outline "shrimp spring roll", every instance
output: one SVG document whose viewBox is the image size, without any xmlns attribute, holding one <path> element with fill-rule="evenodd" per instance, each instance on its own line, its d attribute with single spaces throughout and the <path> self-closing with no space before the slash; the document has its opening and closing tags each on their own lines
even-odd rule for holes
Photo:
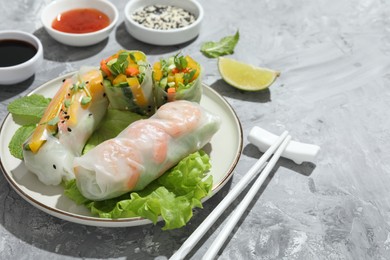
<svg viewBox="0 0 390 260">
<path fill-rule="evenodd" d="M 186 100 L 199 103 L 202 95 L 201 72 L 201 66 L 189 56 L 181 56 L 177 55 L 167 59 L 163 59 L 153 64 L 153 77 L 155 88 L 155 96 L 157 109 L 158 108 L 167 102 L 177 100 Z"/>
<path fill-rule="evenodd" d="M 130 191 L 140 190 L 157 178 L 170 168 L 178 163 L 181 159 L 198 150 L 208 143 L 220 127 L 220 118 L 207 111 L 195 102 L 185 101 L 175 101 L 166 104 L 159 108 L 153 116 L 147 119 L 137 121 L 131 124 L 119 134 L 116 138 L 108 140 L 100 144 L 82 156 L 74 159 L 74 170 L 78 188 L 85 197 L 92 200 L 102 200 L 116 197 Z"/>
<path fill-rule="evenodd" d="M 103 78 L 101 72 L 98 68 L 84 67 L 72 77 L 65 80 L 60 88 L 52 99 L 44 114 L 35 130 L 23 146 L 23 154 L 26 167 L 31 171 L 37 175 L 40 181 L 47 185 L 57 185 L 63 180 L 75 179 L 72 166 L 74 157 L 81 155 L 84 146 L 87 140 L 105 115 L 108 105 L 108 101 L 102 84 Z"/>
<path fill-rule="evenodd" d="M 110 104 L 111 108 L 122 110 L 126 110 L 144 115 L 150 116 L 155 112 L 154 95 L 153 91 L 152 72 L 150 65 L 147 61 L 146 55 L 140 51 L 128 51 L 122 50 L 117 53 L 104 60 L 101 60 L 100 67 L 104 75 L 104 85 Z"/>
</svg>

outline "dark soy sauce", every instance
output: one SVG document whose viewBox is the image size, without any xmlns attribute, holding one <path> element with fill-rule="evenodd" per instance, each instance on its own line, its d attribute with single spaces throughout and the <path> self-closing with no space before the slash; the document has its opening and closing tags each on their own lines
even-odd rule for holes
<svg viewBox="0 0 390 260">
<path fill-rule="evenodd" d="M 0 40 L 0 67 L 7 67 L 17 65 L 25 62 L 32 58 L 37 52 L 37 49 L 31 44 L 27 42 L 20 40 L 9 39 Z"/>
</svg>

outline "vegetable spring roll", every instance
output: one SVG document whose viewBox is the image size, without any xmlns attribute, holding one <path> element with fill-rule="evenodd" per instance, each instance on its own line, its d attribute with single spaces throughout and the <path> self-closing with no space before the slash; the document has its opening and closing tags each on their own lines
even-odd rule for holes
<svg viewBox="0 0 390 260">
<path fill-rule="evenodd" d="M 146 56 L 143 52 L 137 51 L 128 51 L 122 50 L 117 53 L 104 60 L 101 61 L 100 68 L 104 75 L 104 85 L 110 104 L 111 108 L 122 110 L 127 110 L 144 115 L 150 116 L 155 112 L 154 95 L 153 91 L 152 72 L 150 65 L 147 61 Z"/>
<path fill-rule="evenodd" d="M 188 155 L 198 150 L 208 143 L 220 126 L 220 118 L 203 109 L 198 103 L 187 101 L 178 101 L 165 104 L 150 118 L 134 122 L 121 132 L 116 138 L 108 140 L 100 144 L 82 156 L 74 159 L 74 169 L 77 185 L 81 193 L 87 198 L 93 200 L 102 200 L 116 197 L 130 191 L 140 190 Z"/>
<path fill-rule="evenodd" d="M 199 103 L 202 95 L 201 72 L 201 66 L 189 56 L 181 56 L 177 55 L 167 59 L 163 59 L 153 64 L 153 77 L 155 88 L 155 96 L 157 109 L 158 108 L 165 103 L 176 100 L 186 100 Z"/>
<path fill-rule="evenodd" d="M 26 167 L 31 171 L 37 175 L 40 181 L 47 185 L 56 185 L 60 184 L 62 180 L 69 180 L 74 178 L 72 164 L 75 156 L 80 156 L 83 148 L 87 140 L 93 132 L 105 114 L 108 106 L 108 101 L 102 84 L 103 78 L 99 68 L 82 67 L 77 74 L 70 78 L 66 79 L 51 101 L 37 127 L 31 136 L 24 145 L 23 154 Z"/>
</svg>

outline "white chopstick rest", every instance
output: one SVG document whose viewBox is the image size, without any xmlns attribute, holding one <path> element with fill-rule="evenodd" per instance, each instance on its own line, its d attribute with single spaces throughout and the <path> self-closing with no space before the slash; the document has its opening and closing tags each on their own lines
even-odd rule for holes
<svg viewBox="0 0 390 260">
<path fill-rule="evenodd" d="M 295 163 L 300 164 L 303 162 L 314 162 L 317 155 L 320 150 L 320 147 L 316 145 L 303 143 L 295 141 L 290 141 L 290 142 L 281 156 L 293 160 Z M 278 136 L 271 133 L 257 126 L 253 127 L 248 136 L 248 141 L 259 148 L 260 152 L 264 152 L 277 140 Z"/>
</svg>

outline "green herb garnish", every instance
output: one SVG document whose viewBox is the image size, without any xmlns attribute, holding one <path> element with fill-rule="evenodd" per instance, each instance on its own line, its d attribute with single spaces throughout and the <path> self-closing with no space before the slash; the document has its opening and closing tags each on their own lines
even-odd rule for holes
<svg viewBox="0 0 390 260">
<path fill-rule="evenodd" d="M 235 47 L 238 42 L 239 38 L 239 32 L 238 30 L 234 36 L 228 36 L 223 38 L 218 42 L 206 42 L 202 44 L 201 48 L 201 52 L 207 57 L 211 58 L 215 58 L 233 53 Z"/>
<path fill-rule="evenodd" d="M 15 100 L 11 102 L 8 106 L 8 110 L 13 116 L 15 121 L 22 125 L 38 123 L 40 119 L 43 115 L 46 108 L 52 99 L 46 98 L 41 95 L 33 94 L 33 95 L 22 97 Z"/>
<path fill-rule="evenodd" d="M 176 54 L 174 57 L 174 63 L 177 69 L 182 70 L 186 68 L 187 66 L 187 62 L 184 56 L 177 56 L 180 54 Z"/>
<path fill-rule="evenodd" d="M 93 97 L 87 96 L 83 96 L 85 97 L 82 97 L 81 101 L 81 105 L 86 105 L 91 102 L 92 98 Z"/>
<path fill-rule="evenodd" d="M 26 125 L 19 127 L 13 136 L 8 146 L 10 152 L 12 156 L 21 160 L 23 159 L 23 145 L 28 138 L 33 132 L 37 126 L 34 124 L 31 125 Z"/>
</svg>

